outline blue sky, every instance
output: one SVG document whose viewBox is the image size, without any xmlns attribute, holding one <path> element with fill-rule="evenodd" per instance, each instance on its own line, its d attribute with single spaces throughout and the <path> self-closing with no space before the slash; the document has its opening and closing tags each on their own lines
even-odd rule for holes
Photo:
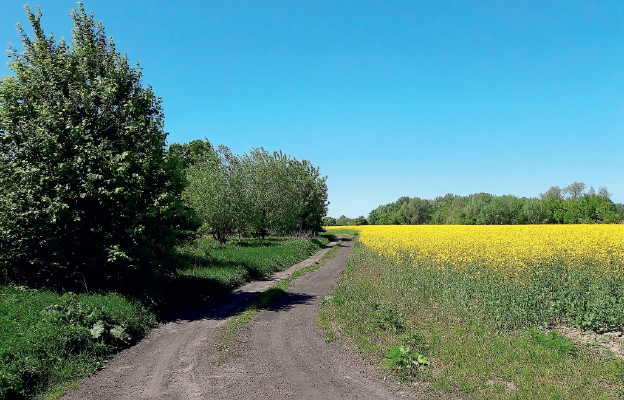
<svg viewBox="0 0 624 400">
<path fill-rule="evenodd" d="M 365 216 L 371 209 L 404 195 L 431 198 L 447 193 L 466 194 L 481 192 L 535 196 L 549 187 L 583 180 L 588 186 L 606 186 L 616 202 L 624 202 L 624 1 L 291 1 L 132 1 L 84 1 L 87 10 L 93 10 L 114 39 L 118 49 L 142 65 L 145 80 L 163 100 L 169 143 L 207 138 L 214 144 L 225 144 L 239 154 L 260 146 L 314 162 L 328 178 L 330 215 Z M 77 5 L 73 0 L 29 2 L 42 8 L 45 31 L 69 38 L 71 30 L 70 9 Z M 14 23 L 27 26 L 22 1 L 1 0 L 0 47 L 19 42 Z M 4 56 L 0 74 L 9 74 Z"/>
</svg>

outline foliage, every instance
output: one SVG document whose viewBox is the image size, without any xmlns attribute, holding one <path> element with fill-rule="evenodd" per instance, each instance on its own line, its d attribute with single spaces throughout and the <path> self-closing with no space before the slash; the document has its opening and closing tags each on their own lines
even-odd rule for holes
<svg viewBox="0 0 624 400">
<path fill-rule="evenodd" d="M 165 269 L 172 254 L 175 242 L 186 220 L 180 200 L 182 181 L 174 163 L 164 152 L 163 114 L 160 101 L 150 88 L 141 85 L 141 70 L 130 66 L 127 57 L 118 52 L 112 40 L 107 37 L 103 26 L 79 4 L 78 10 L 71 11 L 74 24 L 72 44 L 46 36 L 41 25 L 41 14 L 26 9 L 34 34 L 32 38 L 18 27 L 24 49 L 20 55 L 14 48 L 9 51 L 13 76 L 4 76 L 0 84 L 0 222 L 0 268 L 8 272 L 12 280 L 82 289 L 117 285 L 121 277 Z"/>
<path fill-rule="evenodd" d="M 268 233 L 287 234 L 298 232 L 319 232 L 322 225 L 322 219 L 326 214 L 327 200 L 326 178 L 320 176 L 319 170 L 307 161 L 299 161 L 280 152 L 270 153 L 263 149 L 255 149 L 242 156 L 235 155 L 226 146 L 220 146 L 216 152 L 208 153 L 208 157 L 191 165 L 187 170 L 189 184 L 184 193 L 184 198 L 200 217 L 204 225 L 204 229 L 224 244 L 233 233 L 245 234 L 251 233 L 264 238 Z"/>
<path fill-rule="evenodd" d="M 213 162 L 217 156 L 215 150 L 208 140 L 204 139 L 205 140 L 193 140 L 188 143 L 181 144 L 177 143 L 171 144 L 168 148 L 168 153 L 179 161 L 183 169 L 186 170 L 193 166 L 208 162 Z"/>
<path fill-rule="evenodd" d="M 189 185 L 184 192 L 184 198 L 196 213 L 204 225 L 204 229 L 213 234 L 215 238 L 222 243 L 226 242 L 228 237 L 235 232 L 240 222 L 243 218 L 241 176 L 242 171 L 235 157 L 229 152 L 220 149 L 221 153 L 203 162 L 192 165 L 188 170 Z"/>
<path fill-rule="evenodd" d="M 156 307 L 158 315 L 166 318 L 176 313 L 215 299 L 233 289 L 253 279 L 263 279 L 273 273 L 284 269 L 308 257 L 329 242 L 332 234 L 323 234 L 310 239 L 302 240 L 291 237 L 241 238 L 222 244 L 210 237 L 202 237 L 179 247 L 180 268 L 176 272 L 165 279 L 154 282 L 146 293 L 145 300 Z"/>
<path fill-rule="evenodd" d="M 423 355 L 415 351 L 408 346 L 404 345 L 392 345 L 385 354 L 386 362 L 384 363 L 384 367 L 396 370 L 401 376 L 405 376 L 407 377 L 417 375 L 417 373 L 423 370 L 431 364 L 429 360 Z"/>
<path fill-rule="evenodd" d="M 322 219 L 322 225 L 325 226 L 333 226 L 337 225 L 337 220 L 338 219 L 327 216 Z"/>
<path fill-rule="evenodd" d="M 368 221 L 364 216 L 360 216 L 356 218 L 351 218 L 344 216 L 346 215 L 341 215 L 338 219 L 334 219 L 330 217 L 330 221 L 331 223 L 331 220 L 336 221 L 332 224 L 324 224 L 324 226 L 330 226 L 334 225 L 341 226 L 351 226 L 368 225 Z"/>
<path fill-rule="evenodd" d="M 337 338 L 357 348 L 367 358 L 382 365 L 404 365 L 422 355 L 431 363 L 430 367 L 419 369 L 418 374 L 406 373 L 405 369 L 389 368 L 398 378 L 413 380 L 419 395 L 430 398 L 510 399 L 555 398 L 577 399 L 598 398 L 618 398 L 622 393 L 622 362 L 607 354 L 599 354 L 595 348 L 580 344 L 573 344 L 559 334 L 533 328 L 534 324 L 503 328 L 494 319 L 483 318 L 486 313 L 497 311 L 504 315 L 522 307 L 528 309 L 541 302 L 525 303 L 527 297 L 520 297 L 513 303 L 497 304 L 496 300 L 505 298 L 505 291 L 514 287 L 479 286 L 471 283 L 488 278 L 454 280 L 451 274 L 436 269 L 384 257 L 360 243 L 356 243 L 345 271 L 341 276 L 336 287 L 321 303 L 319 323 L 328 338 Z M 393 330 L 379 324 L 379 316 L 369 311 L 374 307 L 392 310 L 406 330 Z M 552 285 L 561 285 L 560 281 L 552 280 Z M 507 296 L 519 295 L 519 289 Z M 539 294 L 543 287 L 535 290 L 534 294 Z"/>
<path fill-rule="evenodd" d="M 458 196 L 450 194 L 431 200 L 417 198 L 401 197 L 395 202 L 380 206 L 370 212 L 368 222 L 374 225 L 435 224 L 492 225 L 563 223 L 567 224 L 590 223 L 615 223 L 624 220 L 624 206 L 613 203 L 606 188 L 600 188 L 597 194 L 592 188 L 585 193 L 585 183 L 575 182 L 563 189 L 553 186 L 536 198 L 519 198 L 511 195 L 497 196 L 486 193 L 479 193 L 466 196 Z M 338 221 L 337 225 L 350 225 L 347 220 L 342 224 Z"/>
<path fill-rule="evenodd" d="M 1 287 L 0 292 L 0 393 L 0 398 L 29 398 L 47 386 L 54 386 L 62 381 L 74 379 L 101 367 L 105 358 L 140 339 L 155 322 L 153 315 L 140 305 L 116 294 L 98 295 L 77 295 L 69 293 L 62 295 L 44 290 L 36 290 L 19 287 Z"/>
<path fill-rule="evenodd" d="M 557 332 L 553 330 L 554 331 L 543 332 L 535 328 L 531 328 L 528 332 L 533 340 L 537 343 L 545 347 L 553 349 L 563 353 L 575 354 L 577 350 L 574 345 L 572 341 L 566 338 Z"/>
<path fill-rule="evenodd" d="M 374 320 L 377 326 L 384 331 L 402 332 L 406 329 L 402 321 L 403 317 L 397 309 L 387 305 L 373 303 L 371 306 L 370 316 L 372 320 Z"/>
</svg>

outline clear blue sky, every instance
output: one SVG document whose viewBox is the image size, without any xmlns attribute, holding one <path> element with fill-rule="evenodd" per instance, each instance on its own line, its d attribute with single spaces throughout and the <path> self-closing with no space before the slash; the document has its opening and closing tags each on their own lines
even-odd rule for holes
<svg viewBox="0 0 624 400">
<path fill-rule="evenodd" d="M 624 1 L 305 1 L 283 0 L 231 1 L 96 1 L 85 1 L 86 10 L 94 10 L 121 51 L 143 66 L 144 80 L 163 98 L 169 142 L 183 142 L 206 137 L 214 144 L 225 144 L 238 153 L 260 146 L 314 162 L 328 178 L 331 216 L 367 215 L 371 209 L 404 195 L 431 198 L 447 193 L 466 194 L 481 192 L 535 196 L 553 185 L 564 186 L 576 180 L 597 187 L 606 185 L 616 202 L 624 202 Z M 44 29 L 69 39 L 72 25 L 68 13 L 77 3 L 66 0 L 29 2 L 42 8 Z M 0 47 L 19 42 L 14 23 L 27 26 L 22 1 L 1 0 Z M 0 74 L 9 74 L 4 56 Z"/>
</svg>

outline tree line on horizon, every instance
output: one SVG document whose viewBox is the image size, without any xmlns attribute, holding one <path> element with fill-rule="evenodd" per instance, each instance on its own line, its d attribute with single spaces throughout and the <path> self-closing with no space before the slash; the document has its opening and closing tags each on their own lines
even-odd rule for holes
<svg viewBox="0 0 624 400">
<path fill-rule="evenodd" d="M 464 196 L 449 194 L 431 200 L 405 196 L 392 203 L 381 205 L 370 212 L 368 217 L 349 218 L 344 215 L 338 218 L 327 217 L 323 220 L 324 226 L 339 225 L 370 225 L 443 224 L 476 225 L 550 224 L 570 224 L 621 223 L 624 219 L 624 205 L 613 202 L 607 189 L 602 187 L 597 191 L 581 182 L 574 182 L 563 188 L 554 185 L 537 197 L 528 198 L 509 195 L 498 196 L 486 193 L 480 193 Z"/>
</svg>

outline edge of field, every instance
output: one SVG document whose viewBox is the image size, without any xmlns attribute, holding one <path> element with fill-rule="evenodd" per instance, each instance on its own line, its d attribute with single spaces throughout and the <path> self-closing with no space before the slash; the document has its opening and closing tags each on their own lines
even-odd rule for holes
<svg viewBox="0 0 624 400">
<path fill-rule="evenodd" d="M 328 341 L 338 340 L 345 346 L 355 349 L 366 359 L 378 367 L 386 377 L 396 379 L 435 398 L 558 398 L 582 399 L 591 398 L 619 398 L 624 396 L 624 360 L 614 355 L 612 346 L 601 346 L 593 335 L 563 327 L 548 329 L 539 327 L 510 330 L 502 330 L 462 318 L 461 312 L 448 314 L 439 309 L 427 307 L 414 307 L 407 298 L 398 296 L 394 286 L 398 282 L 409 283 L 408 276 L 401 276 L 402 270 L 357 242 L 348 263 L 335 288 L 321 303 L 321 311 L 317 322 Z M 612 343 L 614 335 L 610 335 L 606 343 Z"/>
</svg>

